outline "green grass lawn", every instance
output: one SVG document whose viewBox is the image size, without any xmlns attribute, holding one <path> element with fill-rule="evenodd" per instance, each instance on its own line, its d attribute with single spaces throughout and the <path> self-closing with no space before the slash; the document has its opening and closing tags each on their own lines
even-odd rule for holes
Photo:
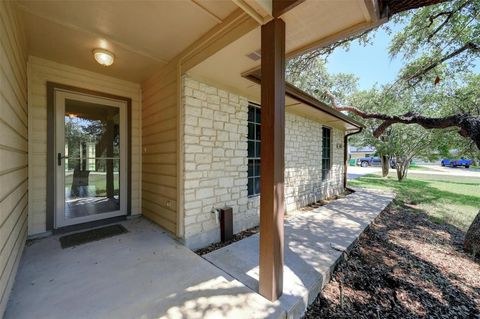
<svg viewBox="0 0 480 319">
<path fill-rule="evenodd" d="M 89 175 L 88 182 L 89 186 L 95 186 L 95 190 L 96 196 L 101 197 L 106 196 L 106 173 L 101 173 L 91 172 Z M 119 185 L 119 174 L 114 172 L 114 184 L 115 194 L 118 195 Z M 72 185 L 72 181 L 73 177 L 71 173 L 65 176 L 65 187 L 69 189 Z"/>
<path fill-rule="evenodd" d="M 422 166 L 414 165 L 409 167 L 409 170 L 414 170 L 414 171 L 418 170 L 425 171 L 441 171 L 436 168 L 431 166 Z"/>
<path fill-rule="evenodd" d="M 459 177 L 440 175 L 425 175 L 421 174 L 409 175 L 407 179 L 402 182 L 398 182 L 394 174 L 390 174 L 388 178 L 385 179 L 378 175 L 374 174 L 370 174 L 348 182 L 352 186 L 359 187 L 391 189 L 397 193 L 397 204 L 403 204 L 412 205 L 428 214 L 432 220 L 438 223 L 448 223 L 466 231 L 480 209 L 480 178 L 470 177 Z"/>
</svg>

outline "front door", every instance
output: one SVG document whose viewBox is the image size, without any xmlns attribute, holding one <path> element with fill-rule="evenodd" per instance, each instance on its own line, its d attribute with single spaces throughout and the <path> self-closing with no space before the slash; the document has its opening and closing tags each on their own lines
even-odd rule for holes
<svg viewBox="0 0 480 319">
<path fill-rule="evenodd" d="M 56 207 L 54 224 L 56 228 L 118 216 L 126 214 L 126 184 L 127 176 L 126 159 L 127 153 L 126 144 L 126 102 L 68 91 L 55 91 L 56 126 L 55 124 L 56 168 L 55 180 L 56 186 Z"/>
</svg>

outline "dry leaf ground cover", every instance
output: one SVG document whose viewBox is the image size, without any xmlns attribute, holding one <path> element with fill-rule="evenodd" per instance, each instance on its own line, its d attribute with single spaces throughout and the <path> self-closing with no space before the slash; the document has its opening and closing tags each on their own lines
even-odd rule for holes
<svg viewBox="0 0 480 319">
<path fill-rule="evenodd" d="M 346 262 L 339 265 L 330 282 L 307 311 L 305 318 L 480 318 L 480 262 L 471 258 L 462 251 L 464 232 L 480 207 L 480 179 L 425 176 L 415 176 L 400 184 L 391 178 L 385 179 L 378 176 L 366 176 L 352 183 L 357 186 L 384 187 L 394 189 L 397 193 L 397 199 L 392 206 L 380 215 L 371 226 L 361 237 L 357 245 L 350 253 Z"/>
</svg>

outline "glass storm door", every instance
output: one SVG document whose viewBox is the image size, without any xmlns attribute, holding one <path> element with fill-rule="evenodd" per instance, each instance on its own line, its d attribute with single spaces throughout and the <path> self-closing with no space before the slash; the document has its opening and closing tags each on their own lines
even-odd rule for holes
<svg viewBox="0 0 480 319">
<path fill-rule="evenodd" d="M 55 228 L 123 215 L 126 211 L 126 131 L 126 106 L 125 102 L 65 91 L 56 91 L 55 95 L 56 111 L 56 201 Z"/>
</svg>

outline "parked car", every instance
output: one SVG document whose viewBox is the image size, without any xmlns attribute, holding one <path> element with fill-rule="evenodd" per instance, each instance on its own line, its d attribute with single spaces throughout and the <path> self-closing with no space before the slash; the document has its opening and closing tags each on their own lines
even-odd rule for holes
<svg viewBox="0 0 480 319">
<path fill-rule="evenodd" d="M 389 160 L 391 161 L 389 162 L 391 170 L 392 169 L 396 169 L 396 160 L 393 158 Z"/>
<path fill-rule="evenodd" d="M 381 166 L 381 158 L 379 157 L 366 157 L 362 158 L 358 158 L 356 161 L 356 165 L 359 166 L 363 167 L 374 166 Z"/>
<path fill-rule="evenodd" d="M 456 160 L 444 159 L 441 161 L 441 165 L 444 166 L 449 166 L 453 167 L 464 166 L 465 168 L 469 168 L 473 163 L 473 160 L 469 160 L 462 157 L 462 158 Z"/>
</svg>

